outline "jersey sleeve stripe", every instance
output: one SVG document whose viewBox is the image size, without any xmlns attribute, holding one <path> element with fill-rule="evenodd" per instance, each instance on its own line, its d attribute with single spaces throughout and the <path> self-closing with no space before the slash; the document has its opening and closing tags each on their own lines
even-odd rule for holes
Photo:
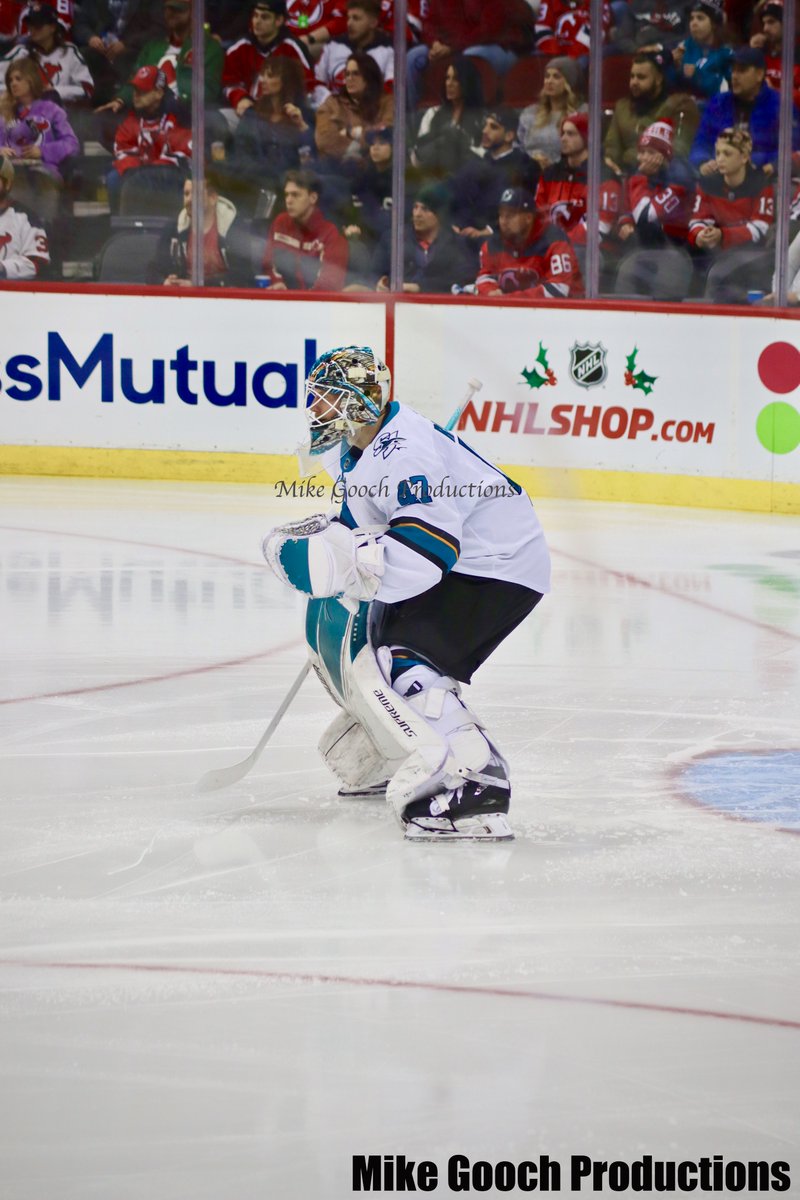
<svg viewBox="0 0 800 1200">
<path fill-rule="evenodd" d="M 438 566 L 445 575 L 454 566 L 460 555 L 460 542 L 456 538 L 421 521 L 398 518 L 391 522 L 387 536 L 392 538 L 414 550 Z"/>
</svg>

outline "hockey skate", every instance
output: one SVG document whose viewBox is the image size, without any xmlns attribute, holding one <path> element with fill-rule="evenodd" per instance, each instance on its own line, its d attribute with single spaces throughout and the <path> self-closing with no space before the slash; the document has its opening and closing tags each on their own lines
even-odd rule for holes
<svg viewBox="0 0 800 1200">
<path fill-rule="evenodd" d="M 481 773 L 471 773 L 462 785 L 452 790 L 440 791 L 431 796 L 413 801 L 401 813 L 407 841 L 485 840 L 490 841 L 513 841 L 514 835 L 507 818 L 510 802 L 510 786 L 503 765 L 493 759 Z"/>
<path fill-rule="evenodd" d="M 385 799 L 387 786 L 389 781 L 387 779 L 373 784 L 366 784 L 359 786 L 344 786 L 340 787 L 337 793 L 337 797 L 341 799 Z"/>
</svg>

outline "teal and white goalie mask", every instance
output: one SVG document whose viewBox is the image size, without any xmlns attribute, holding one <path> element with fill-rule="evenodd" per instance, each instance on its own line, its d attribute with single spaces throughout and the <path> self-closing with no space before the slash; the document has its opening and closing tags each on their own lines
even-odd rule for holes
<svg viewBox="0 0 800 1200">
<path fill-rule="evenodd" d="M 319 357 L 313 365 L 306 381 L 306 413 L 309 429 L 309 440 L 298 451 L 303 474 L 311 474 L 320 469 L 319 457 L 348 439 L 361 427 L 374 424 L 379 421 L 389 401 L 391 386 L 391 373 L 370 347 L 348 346 L 329 351 Z"/>
</svg>

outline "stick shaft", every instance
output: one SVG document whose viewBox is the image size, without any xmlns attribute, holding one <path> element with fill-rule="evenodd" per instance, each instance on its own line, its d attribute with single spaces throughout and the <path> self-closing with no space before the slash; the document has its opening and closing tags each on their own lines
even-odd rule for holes
<svg viewBox="0 0 800 1200">
<path fill-rule="evenodd" d="M 466 395 L 450 417 L 444 428 L 448 432 L 454 429 L 464 409 L 476 393 L 481 389 L 482 385 L 480 381 L 474 380 L 469 383 Z"/>
<path fill-rule="evenodd" d="M 310 669 L 310 662 L 307 660 L 269 723 L 261 738 L 251 753 L 242 761 L 233 765 L 208 772 L 198 781 L 198 789 L 202 791 L 210 791 L 229 786 L 244 777 L 253 767 L 271 738 L 301 687 Z"/>
</svg>

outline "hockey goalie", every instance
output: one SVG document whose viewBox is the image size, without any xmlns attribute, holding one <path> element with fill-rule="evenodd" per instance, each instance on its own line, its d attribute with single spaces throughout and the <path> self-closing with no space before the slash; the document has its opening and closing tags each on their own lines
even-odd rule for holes
<svg viewBox="0 0 800 1200">
<path fill-rule="evenodd" d="M 342 783 L 340 796 L 385 796 L 410 840 L 506 840 L 514 837 L 508 820 L 511 790 L 508 767 L 485 725 L 464 699 L 461 687 L 549 590 L 549 555 L 540 523 L 524 490 L 455 435 L 391 398 L 391 373 L 369 347 L 346 346 L 323 354 L 312 366 L 306 385 L 309 438 L 300 455 L 312 472 L 323 468 L 337 480 L 338 511 L 273 529 L 263 541 L 264 556 L 279 580 L 308 595 L 306 635 L 313 668 L 341 709 L 318 743 L 323 758 Z"/>
</svg>

